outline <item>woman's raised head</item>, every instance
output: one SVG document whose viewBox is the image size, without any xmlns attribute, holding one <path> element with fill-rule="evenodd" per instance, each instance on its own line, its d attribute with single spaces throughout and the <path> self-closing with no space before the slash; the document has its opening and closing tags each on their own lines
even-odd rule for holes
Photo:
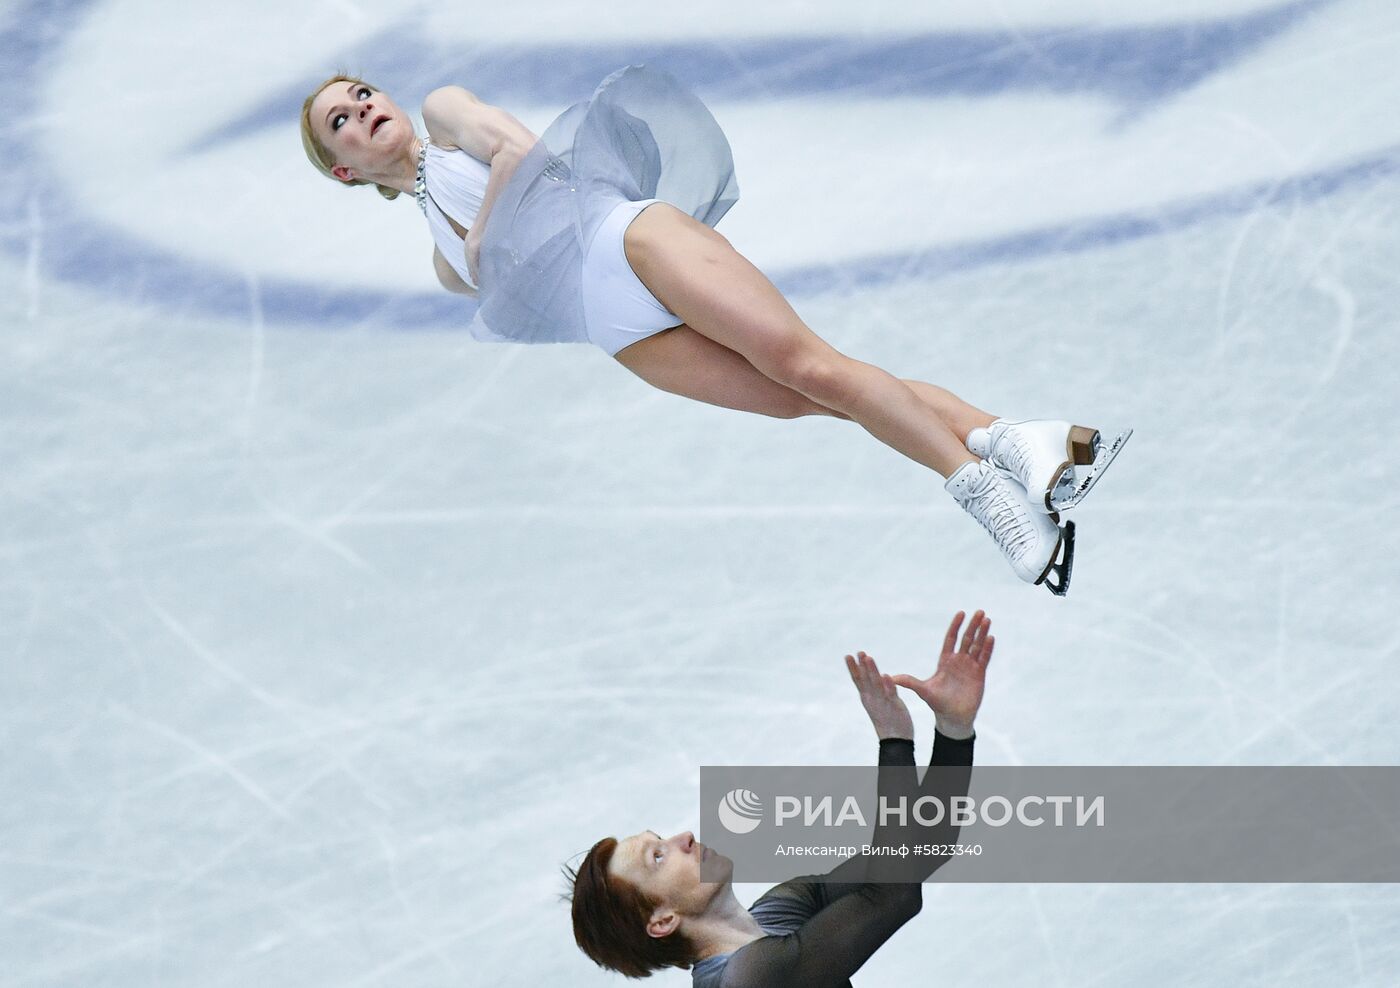
<svg viewBox="0 0 1400 988">
<path fill-rule="evenodd" d="M 343 184 L 352 185 L 374 184 L 384 198 L 392 200 L 400 194 L 400 189 L 374 181 L 373 177 L 389 158 L 385 156 L 394 150 L 394 137 L 400 142 L 413 136 L 412 124 L 383 92 L 364 80 L 352 75 L 339 73 L 319 84 L 304 101 L 300 118 L 301 139 L 307 158 L 320 173 Z"/>
</svg>

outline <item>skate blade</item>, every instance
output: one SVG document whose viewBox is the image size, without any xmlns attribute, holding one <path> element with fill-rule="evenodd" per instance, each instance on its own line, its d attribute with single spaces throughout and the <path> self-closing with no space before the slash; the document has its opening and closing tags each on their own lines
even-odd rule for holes
<svg viewBox="0 0 1400 988">
<path fill-rule="evenodd" d="M 1098 443 L 1094 460 L 1091 465 L 1074 471 L 1066 470 L 1059 479 L 1049 498 L 1052 509 L 1056 511 L 1066 511 L 1076 506 L 1096 484 L 1133 434 L 1132 428 L 1116 434 L 1111 441 Z"/>
<path fill-rule="evenodd" d="M 1073 566 L 1075 543 L 1075 523 L 1067 520 L 1062 527 L 1061 546 L 1063 550 L 1062 557 L 1059 563 L 1052 562 L 1038 582 L 1044 585 L 1054 596 L 1064 597 L 1069 589 Z"/>
</svg>

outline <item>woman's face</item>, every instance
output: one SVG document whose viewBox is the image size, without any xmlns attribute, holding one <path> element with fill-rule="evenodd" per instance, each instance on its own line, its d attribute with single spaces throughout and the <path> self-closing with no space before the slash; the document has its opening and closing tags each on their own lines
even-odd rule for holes
<svg viewBox="0 0 1400 988">
<path fill-rule="evenodd" d="M 388 174 L 394 162 L 401 159 L 415 137 L 412 122 L 386 95 L 361 82 L 337 82 L 322 89 L 313 100 L 309 113 L 311 125 L 316 135 L 335 161 L 332 171 L 340 180 L 357 179 L 374 180 L 375 176 Z"/>
<path fill-rule="evenodd" d="M 672 910 L 685 915 L 698 915 L 726 883 L 732 871 L 732 861 L 695 840 L 693 833 L 685 832 L 664 840 L 651 830 L 621 840 L 609 863 L 610 873 L 631 883 L 654 900 L 661 903 L 660 911 Z M 722 865 L 725 878 L 722 882 L 702 882 L 701 863 Z"/>
</svg>

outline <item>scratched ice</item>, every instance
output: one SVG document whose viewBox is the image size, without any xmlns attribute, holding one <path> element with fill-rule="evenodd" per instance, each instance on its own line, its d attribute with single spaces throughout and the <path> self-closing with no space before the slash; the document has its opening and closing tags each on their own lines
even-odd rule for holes
<svg viewBox="0 0 1400 988">
<path fill-rule="evenodd" d="M 996 618 L 1000 643 L 978 756 L 999 763 L 1393 763 L 1400 743 L 1395 369 L 1400 359 L 1400 10 L 1385 0 L 1105 2 L 704 4 L 659 14 L 651 3 L 459 5 L 16 0 L 0 11 L 7 131 L 0 210 L 0 741 L 0 985 L 616 985 L 573 948 L 557 867 L 605 834 L 694 827 L 700 764 L 854 762 L 875 754 L 839 656 L 863 647 L 896 668 L 924 666 L 949 612 L 983 606 Z M 1074 588 L 1065 601 L 1021 586 L 930 476 L 844 423 L 747 418 L 653 392 L 594 350 L 477 346 L 458 300 L 432 290 L 427 241 L 414 208 L 320 181 L 303 162 L 292 120 L 306 86 L 339 67 L 356 69 L 413 105 L 433 85 L 459 81 L 538 128 L 618 64 L 657 61 L 697 87 L 731 136 L 745 198 L 720 229 L 784 288 L 811 325 L 848 353 L 952 388 L 991 411 L 1136 426 L 1134 444 L 1083 511 Z M 1367 886 L 966 886 L 930 887 L 923 912 L 856 979 L 865 984 L 1395 984 L 1400 977 L 1400 893 Z"/>
</svg>

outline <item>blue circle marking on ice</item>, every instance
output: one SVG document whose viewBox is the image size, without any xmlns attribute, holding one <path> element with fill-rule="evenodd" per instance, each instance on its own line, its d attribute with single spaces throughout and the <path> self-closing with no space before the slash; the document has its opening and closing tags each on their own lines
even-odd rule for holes
<svg viewBox="0 0 1400 988">
<path fill-rule="evenodd" d="M 565 103 L 579 97 L 619 64 L 647 60 L 677 74 L 706 98 L 739 101 L 813 95 L 831 99 L 917 97 L 992 98 L 1008 92 L 1095 94 L 1120 108 L 1111 126 L 1124 126 L 1239 63 L 1331 3 L 1327 0 L 1294 0 L 1217 19 L 1157 24 L 955 31 L 895 36 L 733 38 L 658 42 L 468 46 L 430 36 L 413 23 L 396 24 L 334 56 L 370 76 L 394 78 L 407 106 L 444 79 L 463 78 L 495 102 Z M 472 303 L 440 293 L 330 287 L 310 279 L 239 271 L 193 258 L 155 235 L 139 235 L 85 211 L 40 148 L 33 120 L 10 135 L 0 172 L 9 193 L 0 202 L 0 246 L 44 277 L 81 285 L 115 299 L 220 315 L 330 328 L 369 323 L 390 327 L 463 327 L 470 319 Z M 1400 146 L 1389 144 L 1310 170 L 1210 189 L 1145 210 L 1111 212 L 983 238 L 798 266 L 772 272 L 779 289 L 797 295 L 829 288 L 838 269 L 841 285 L 863 287 L 1096 247 L 1156 235 L 1222 215 L 1248 212 L 1273 201 L 1318 199 L 1347 186 L 1400 173 Z M 110 7 L 112 0 L 29 0 L 17 4 L 0 31 L 12 104 L 42 118 L 46 86 L 68 55 L 65 45 L 87 16 Z M 293 120 L 303 94 L 319 74 L 265 92 L 250 85 L 251 95 L 228 116 L 185 128 L 183 148 L 217 146 Z M 189 45 L 189 59 L 208 58 L 208 53 Z M 155 28 L 133 22 L 132 32 Z"/>
<path fill-rule="evenodd" d="M 746 789 L 735 789 L 726 794 L 720 802 L 717 811 L 721 824 L 732 833 L 738 835 L 749 834 L 761 824 L 763 815 L 761 799 L 754 793 Z"/>
</svg>

